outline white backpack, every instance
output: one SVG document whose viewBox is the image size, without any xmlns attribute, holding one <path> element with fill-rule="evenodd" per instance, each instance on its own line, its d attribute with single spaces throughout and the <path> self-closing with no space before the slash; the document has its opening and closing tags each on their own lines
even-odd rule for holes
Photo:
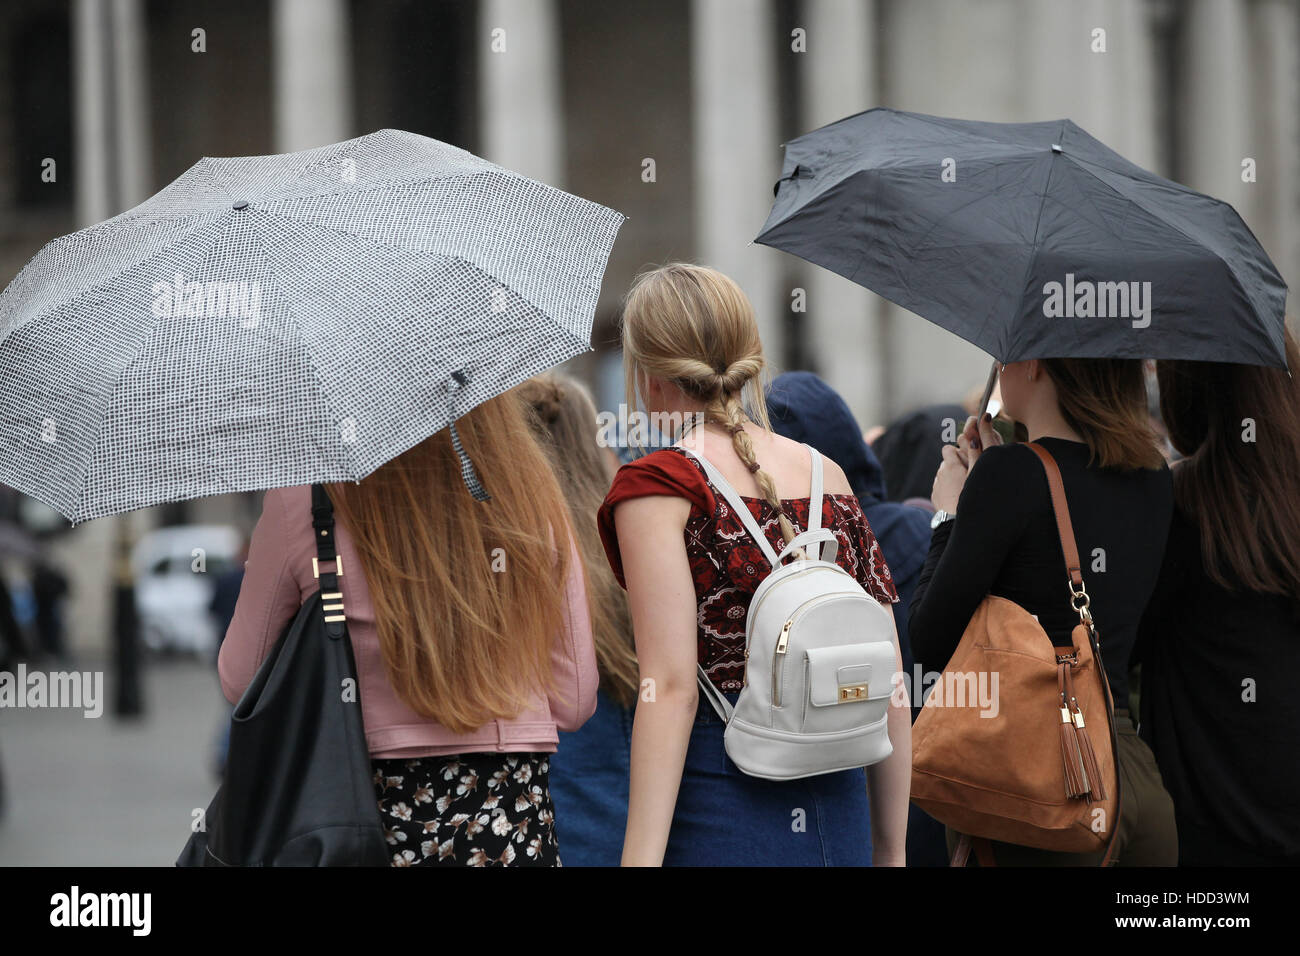
<svg viewBox="0 0 1300 956">
<path fill-rule="evenodd" d="M 709 478 L 765 554 L 773 569 L 755 591 L 747 613 L 745 682 L 734 709 L 699 666 L 699 684 L 726 726 L 723 739 L 728 756 L 745 774 L 775 780 L 788 780 L 872 765 L 893 752 L 887 731 L 888 709 L 897 664 L 891 615 L 834 561 L 839 546 L 832 530 L 822 528 L 822 461 L 819 452 L 807 445 L 812 461 L 809 527 L 777 555 L 739 495 L 708 460 L 690 449 L 682 449 L 700 462 Z M 802 547 L 814 556 L 781 564 Z"/>
</svg>

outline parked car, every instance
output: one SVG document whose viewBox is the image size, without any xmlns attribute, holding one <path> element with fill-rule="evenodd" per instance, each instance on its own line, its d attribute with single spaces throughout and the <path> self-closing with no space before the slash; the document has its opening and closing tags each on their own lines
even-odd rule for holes
<svg viewBox="0 0 1300 956">
<path fill-rule="evenodd" d="M 217 645 L 216 626 L 208 610 L 217 576 L 232 567 L 239 557 L 242 541 L 237 528 L 221 525 L 180 525 L 153 530 L 142 536 L 133 549 L 132 564 L 141 638 L 146 646 L 155 651 L 177 651 L 211 656 Z"/>
</svg>

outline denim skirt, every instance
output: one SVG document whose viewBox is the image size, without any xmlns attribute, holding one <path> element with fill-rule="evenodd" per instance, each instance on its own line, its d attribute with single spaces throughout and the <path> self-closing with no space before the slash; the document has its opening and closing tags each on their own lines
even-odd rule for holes
<svg viewBox="0 0 1300 956">
<path fill-rule="evenodd" d="M 618 866 L 621 860 L 626 824 L 629 795 L 630 753 L 633 714 L 600 689 L 595 713 L 578 731 L 560 733 L 558 749 L 550 760 L 550 792 L 554 802 L 557 823 L 563 834 L 565 867 Z"/>
<path fill-rule="evenodd" d="M 723 738 L 724 726 L 702 694 L 691 736 L 664 862 L 665 866 L 870 866 L 872 853 L 869 809 L 865 772 L 862 768 L 788 781 L 772 781 L 744 774 L 726 755 Z M 727 695 L 734 705 L 737 695 Z"/>
</svg>

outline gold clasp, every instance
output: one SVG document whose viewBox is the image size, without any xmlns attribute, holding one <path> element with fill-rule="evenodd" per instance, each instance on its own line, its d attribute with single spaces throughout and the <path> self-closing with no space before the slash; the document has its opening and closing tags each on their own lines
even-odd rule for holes
<svg viewBox="0 0 1300 956">
<path fill-rule="evenodd" d="M 339 577 L 344 576 L 343 564 L 341 555 L 336 555 L 335 561 L 336 567 L 335 573 Z M 320 575 L 319 566 L 319 561 L 318 557 L 312 556 L 313 576 L 318 579 Z"/>
<path fill-rule="evenodd" d="M 853 701 L 866 699 L 868 694 L 868 683 L 860 683 L 858 684 L 845 685 L 843 684 L 839 685 L 839 702 Z"/>
</svg>

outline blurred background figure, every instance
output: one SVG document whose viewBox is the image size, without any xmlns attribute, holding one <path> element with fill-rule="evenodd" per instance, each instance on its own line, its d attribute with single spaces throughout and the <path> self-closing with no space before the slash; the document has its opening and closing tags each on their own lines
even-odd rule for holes
<svg viewBox="0 0 1300 956">
<path fill-rule="evenodd" d="M 871 447 L 881 465 L 883 480 L 890 501 L 906 502 L 911 506 L 930 510 L 929 497 L 935 473 L 941 462 L 941 450 L 945 432 L 956 428 L 951 440 L 956 439 L 968 415 L 964 406 L 952 403 L 925 406 L 905 414 L 888 425 L 873 442 Z"/>
<path fill-rule="evenodd" d="M 551 760 L 551 792 L 563 827 L 561 836 L 565 866 L 618 866 L 620 861 L 627 813 L 632 719 L 638 691 L 638 669 L 626 596 L 609 567 L 596 525 L 596 515 L 614 474 L 608 450 L 597 445 L 596 408 L 589 391 L 575 379 L 563 373 L 549 373 L 526 381 L 516 390 L 532 410 L 534 431 L 548 454 L 566 499 L 586 575 L 600 683 L 596 712 L 577 732 L 561 732 L 558 750 Z"/>
<path fill-rule="evenodd" d="M 215 626 L 216 638 L 212 659 L 213 667 L 217 665 L 221 645 L 233 618 L 244 576 L 245 565 L 248 555 L 248 540 L 241 537 L 238 552 L 230 565 L 217 574 L 207 609 Z M 229 717 L 233 706 L 226 702 L 226 706 L 217 733 L 214 747 L 213 766 L 215 775 L 219 777 L 223 774 L 229 744 L 230 726 Z"/>
<path fill-rule="evenodd" d="M 1300 382 L 1283 370 L 1228 364 L 1161 361 L 1158 369 L 1162 412 L 1173 446 L 1185 458 L 1173 466 L 1174 510 L 1160 579 L 1142 622 L 1137 651 L 1142 660 L 1141 735 L 1150 743 L 1176 810 L 1180 865 L 1200 866 L 1300 865 L 1300 761 L 1296 761 L 1300 703 L 1291 679 L 1300 667 Z M 1293 336 L 1287 336 L 1287 358 L 1292 371 L 1300 370 L 1300 351 Z"/>
</svg>

